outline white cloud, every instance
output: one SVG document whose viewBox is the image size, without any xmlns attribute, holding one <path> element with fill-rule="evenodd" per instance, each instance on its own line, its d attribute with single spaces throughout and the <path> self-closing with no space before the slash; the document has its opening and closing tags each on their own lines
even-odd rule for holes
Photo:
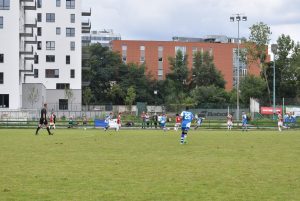
<svg viewBox="0 0 300 201">
<path fill-rule="evenodd" d="M 273 33 L 272 40 L 276 41 L 277 37 L 282 33 L 289 35 L 296 41 L 300 41 L 299 27 L 300 25 L 300 1 L 296 0 L 222 0 L 150 0 L 81 0 L 85 8 L 92 7 L 92 29 L 112 28 L 116 32 L 121 34 L 123 39 L 167 40 L 171 40 L 172 36 L 180 36 L 201 37 L 205 35 L 215 34 L 219 34 L 231 36 L 237 36 L 237 25 L 229 22 L 229 17 L 235 13 L 242 13 L 248 16 L 248 21 L 240 23 L 240 32 L 241 36 L 249 37 L 249 27 L 254 24 L 261 21 L 269 25 Z"/>
</svg>

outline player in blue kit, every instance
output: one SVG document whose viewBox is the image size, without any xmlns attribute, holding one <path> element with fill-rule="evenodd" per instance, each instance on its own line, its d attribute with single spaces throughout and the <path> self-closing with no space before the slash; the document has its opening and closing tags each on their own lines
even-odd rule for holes
<svg viewBox="0 0 300 201">
<path fill-rule="evenodd" d="M 190 129 L 191 123 L 194 117 L 193 113 L 188 111 L 188 107 L 186 110 L 187 111 L 182 111 L 181 115 L 180 115 L 182 118 L 182 122 L 181 127 L 182 131 L 181 138 L 181 144 L 186 144 L 187 142 L 187 138 L 186 140 L 188 131 Z"/>
<path fill-rule="evenodd" d="M 163 114 L 160 120 L 160 126 L 165 132 L 166 130 L 166 126 L 167 118 L 165 114 Z"/>
</svg>

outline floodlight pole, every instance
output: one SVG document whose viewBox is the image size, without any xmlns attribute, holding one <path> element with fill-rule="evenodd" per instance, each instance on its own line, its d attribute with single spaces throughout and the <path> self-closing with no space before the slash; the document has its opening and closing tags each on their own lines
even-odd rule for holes
<svg viewBox="0 0 300 201">
<path fill-rule="evenodd" d="M 247 21 L 247 17 L 245 16 L 240 16 L 243 14 L 235 14 L 235 17 L 230 17 L 230 21 L 232 22 L 237 21 L 238 25 L 238 30 L 237 53 L 237 71 L 236 69 L 237 74 L 236 76 L 237 80 L 236 84 L 237 98 L 237 109 L 236 114 L 237 124 L 237 128 L 239 125 L 239 116 L 240 112 L 239 103 L 239 93 L 240 75 L 240 44 L 239 46 L 240 41 L 239 24 L 242 18 L 242 21 Z"/>
<path fill-rule="evenodd" d="M 277 51 L 277 44 L 272 44 L 271 46 L 271 50 L 274 56 L 273 67 L 273 118 L 275 121 L 276 107 L 276 99 L 275 95 L 277 94 L 275 94 L 276 90 L 275 85 L 276 87 L 276 83 L 275 80 L 276 82 L 275 65 L 276 67 L 275 63 Z"/>
</svg>

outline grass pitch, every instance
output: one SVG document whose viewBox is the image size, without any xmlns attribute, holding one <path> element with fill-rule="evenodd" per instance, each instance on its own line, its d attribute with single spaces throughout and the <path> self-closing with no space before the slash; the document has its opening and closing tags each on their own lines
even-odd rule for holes
<svg viewBox="0 0 300 201">
<path fill-rule="evenodd" d="M 46 131 L 42 130 L 38 136 L 34 135 L 35 130 L 8 130 L 0 129 L 0 200 L 19 200 L 68 201 L 72 200 L 131 201 L 158 201 L 241 200 L 290 200 L 300 200 L 300 132 L 294 131 L 285 131 L 280 133 L 276 131 L 251 131 L 243 133 L 239 131 L 219 131 L 199 130 L 189 132 L 187 145 L 180 145 L 180 133 L 173 131 L 168 132 L 149 130 L 123 130 L 119 132 L 90 129 L 86 130 L 78 129 L 56 130 L 54 136 L 48 136 Z"/>
</svg>

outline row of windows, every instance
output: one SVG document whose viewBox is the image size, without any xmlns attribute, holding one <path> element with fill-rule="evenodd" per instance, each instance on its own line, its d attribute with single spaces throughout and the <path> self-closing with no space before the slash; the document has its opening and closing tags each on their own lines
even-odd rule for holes
<svg viewBox="0 0 300 201">
<path fill-rule="evenodd" d="M 66 9 L 75 9 L 75 0 L 66 0 Z M 37 0 L 37 6 L 38 8 L 42 8 L 42 0 Z M 61 0 L 56 0 L 56 7 L 60 7 L 61 5 Z M 0 1 L 4 1 L 2 0 L 0 0 Z M 6 1 L 8 0 L 3 0 Z M 1 6 L 1 2 L 0 4 Z"/>
<path fill-rule="evenodd" d="M 46 62 L 55 62 L 55 55 L 46 55 Z M 38 64 L 39 62 L 39 55 L 34 55 L 34 64 Z M 66 55 L 66 64 L 70 64 L 71 60 L 70 55 Z"/>
<path fill-rule="evenodd" d="M 55 41 L 46 41 L 46 50 L 55 50 Z M 75 41 L 70 41 L 70 50 L 73 51 L 75 50 Z M 38 50 L 42 50 L 42 41 L 38 41 L 37 44 L 37 48 Z"/>
<path fill-rule="evenodd" d="M 75 28 L 71 28 L 67 27 L 66 30 L 66 37 L 75 37 Z M 37 36 L 42 36 L 42 27 L 37 27 Z M 56 27 L 56 35 L 61 35 L 61 29 L 60 27 Z"/>
<path fill-rule="evenodd" d="M 0 10 L 9 10 L 10 8 L 10 0 L 0 0 Z"/>
<path fill-rule="evenodd" d="M 45 69 L 45 77 L 48 78 L 59 78 L 59 69 Z M 75 78 L 75 69 L 70 69 L 70 78 Z M 38 78 L 39 76 L 39 69 L 34 69 L 34 78 Z"/>
<path fill-rule="evenodd" d="M 46 22 L 55 22 L 55 13 L 46 13 Z M 37 13 L 37 22 L 42 22 L 42 13 Z M 70 21 L 71 23 L 75 23 L 75 14 L 70 14 Z"/>
</svg>

